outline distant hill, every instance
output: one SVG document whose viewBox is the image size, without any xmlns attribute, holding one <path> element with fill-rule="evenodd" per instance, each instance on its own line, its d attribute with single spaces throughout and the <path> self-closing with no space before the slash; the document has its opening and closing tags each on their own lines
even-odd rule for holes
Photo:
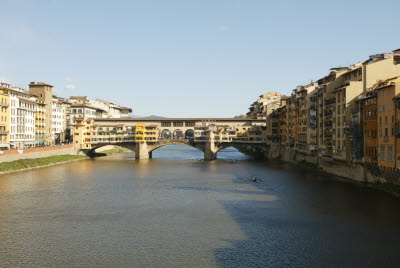
<svg viewBox="0 0 400 268">
<path fill-rule="evenodd" d="M 166 117 L 156 115 L 142 116 L 132 115 L 133 118 L 164 118 Z"/>
</svg>

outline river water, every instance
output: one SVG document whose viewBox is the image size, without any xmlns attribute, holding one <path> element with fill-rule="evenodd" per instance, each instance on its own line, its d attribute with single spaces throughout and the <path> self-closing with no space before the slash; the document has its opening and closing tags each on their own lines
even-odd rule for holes
<svg viewBox="0 0 400 268">
<path fill-rule="evenodd" d="M 176 145 L 163 147 L 153 152 L 153 159 L 146 161 L 135 161 L 132 153 L 122 154 L 7 175 L 0 176 L 0 266 L 13 266 L 62 267 L 66 266 L 149 267 L 370 267 L 400 266 L 400 201 L 385 194 L 351 184 L 334 181 L 328 175 L 281 162 L 254 161 L 230 147 L 218 154 L 219 160 L 210 162 L 202 161 L 202 153 L 189 147 Z M 258 183 L 250 182 L 250 175 L 262 180 Z"/>
</svg>

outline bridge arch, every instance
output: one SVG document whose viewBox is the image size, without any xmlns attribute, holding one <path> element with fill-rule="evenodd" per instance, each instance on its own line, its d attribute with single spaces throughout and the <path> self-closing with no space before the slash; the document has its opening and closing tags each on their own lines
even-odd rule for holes
<svg viewBox="0 0 400 268">
<path fill-rule="evenodd" d="M 76 154 L 78 154 L 81 152 L 90 157 L 94 157 L 97 149 L 107 146 L 116 146 L 128 149 L 134 151 L 135 151 L 135 144 L 133 143 L 121 143 L 115 144 L 109 143 L 111 144 L 103 144 L 93 147 L 90 149 L 78 149 L 80 150 L 76 151 Z"/>
<path fill-rule="evenodd" d="M 261 145 L 254 144 L 250 146 L 246 144 L 240 143 L 224 143 L 216 145 L 216 152 L 219 152 L 223 150 L 231 147 L 236 149 L 241 153 L 252 157 L 256 159 L 264 159 L 264 156 L 265 148 Z"/>
<path fill-rule="evenodd" d="M 180 139 L 176 140 L 170 140 L 166 142 L 159 143 L 155 145 L 149 147 L 149 153 L 150 153 L 159 148 L 170 145 L 184 145 L 189 146 L 193 148 L 197 149 L 203 152 L 204 152 L 204 149 L 202 145 L 195 145 L 185 139 Z"/>
</svg>

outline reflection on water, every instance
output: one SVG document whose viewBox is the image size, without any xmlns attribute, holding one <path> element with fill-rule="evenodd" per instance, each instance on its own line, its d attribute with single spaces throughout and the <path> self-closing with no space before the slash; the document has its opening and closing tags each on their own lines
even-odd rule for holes
<svg viewBox="0 0 400 268">
<path fill-rule="evenodd" d="M 189 267 L 336 267 L 397 266 L 400 231 L 399 201 L 381 193 L 353 185 L 327 180 L 327 175 L 279 162 L 266 162 L 254 161 L 231 148 L 219 153 L 217 161 L 205 162 L 201 151 L 185 146 L 166 146 L 155 151 L 150 161 L 135 161 L 132 153 L 88 160 L 24 172 L 0 176 L 0 266 L 116 266 Z M 260 183 L 254 183 L 249 180 L 250 175 L 259 178 Z"/>
</svg>

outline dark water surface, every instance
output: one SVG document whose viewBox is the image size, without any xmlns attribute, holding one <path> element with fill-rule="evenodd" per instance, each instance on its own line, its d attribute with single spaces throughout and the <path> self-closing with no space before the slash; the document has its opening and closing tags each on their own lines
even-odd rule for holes
<svg viewBox="0 0 400 268">
<path fill-rule="evenodd" d="M 61 267 L 65 266 L 150 267 L 392 267 L 400 265 L 400 201 L 385 194 L 350 184 L 331 181 L 327 175 L 279 162 L 259 162 L 250 159 L 231 148 L 218 154 L 219 160 L 211 162 L 202 161 L 202 153 L 186 146 L 166 146 L 154 152 L 152 161 L 135 161 L 131 153 L 72 163 L 30 171 L 0 176 L 0 266 L 12 266 Z M 261 183 L 254 183 L 249 180 L 250 176 L 261 178 Z"/>
</svg>

